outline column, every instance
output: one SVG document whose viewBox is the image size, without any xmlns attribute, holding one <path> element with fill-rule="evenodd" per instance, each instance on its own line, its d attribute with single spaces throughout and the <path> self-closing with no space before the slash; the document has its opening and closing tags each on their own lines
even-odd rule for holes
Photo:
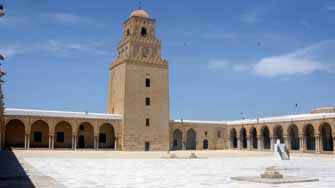
<svg viewBox="0 0 335 188">
<path fill-rule="evenodd" d="M 97 141 L 96 143 L 97 139 L 96 141 L 96 136 L 94 136 L 94 149 L 97 149 L 96 145 L 97 147 Z"/>
<path fill-rule="evenodd" d="M 261 138 L 261 136 L 257 136 L 257 148 L 259 151 L 262 150 L 261 141 L 262 136 Z"/>
<path fill-rule="evenodd" d="M 251 137 L 249 136 L 247 136 L 247 149 L 250 150 L 251 150 L 252 146 L 251 148 Z"/>
<path fill-rule="evenodd" d="M 24 138 L 24 149 L 27 149 L 27 135 L 25 133 Z"/>
<path fill-rule="evenodd" d="M 27 134 L 27 149 L 30 149 L 30 134 Z"/>
<path fill-rule="evenodd" d="M 331 136 L 333 137 L 333 153 L 335 153 L 335 135 Z"/>
<path fill-rule="evenodd" d="M 71 142 L 72 150 L 74 150 L 74 136 L 72 134 L 71 139 L 72 139 Z"/>
<path fill-rule="evenodd" d="M 78 149 L 77 148 L 77 135 L 72 136 L 74 137 L 74 150 Z"/>
<path fill-rule="evenodd" d="M 97 144 L 96 145 L 98 151 L 99 148 L 99 136 L 97 136 Z"/>
<path fill-rule="evenodd" d="M 237 137 L 237 149 L 241 150 L 241 140 L 239 134 Z"/>
<path fill-rule="evenodd" d="M 272 137 L 270 137 L 270 145 L 271 151 L 274 151 L 274 138 Z"/>
<path fill-rule="evenodd" d="M 51 134 L 49 134 L 48 139 L 48 144 L 49 142 L 48 147 L 50 151 L 51 148 L 51 136 L 52 138 Z"/>
<path fill-rule="evenodd" d="M 304 152 L 304 136 L 300 136 L 299 139 L 300 145 L 299 146 L 300 152 Z"/>
<path fill-rule="evenodd" d="M 55 138 L 53 133 L 52 138 L 51 148 L 53 151 L 54 147 L 54 142 Z"/>
<path fill-rule="evenodd" d="M 315 135 L 315 149 L 316 153 L 320 153 L 320 136 L 319 135 Z"/>
<path fill-rule="evenodd" d="M 114 144 L 114 150 L 117 150 L 117 137 L 115 137 Z"/>
</svg>

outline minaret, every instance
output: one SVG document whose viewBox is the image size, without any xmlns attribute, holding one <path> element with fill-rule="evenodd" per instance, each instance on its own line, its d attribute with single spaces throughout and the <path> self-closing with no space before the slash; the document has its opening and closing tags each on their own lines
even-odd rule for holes
<svg viewBox="0 0 335 188">
<path fill-rule="evenodd" d="M 156 20 L 149 17 L 148 13 L 143 10 L 135 10 L 123 24 L 123 38 L 119 43 L 117 49 L 117 58 L 110 67 L 109 89 L 108 102 L 108 113 L 115 113 L 124 114 L 124 118 L 121 141 L 121 146 L 123 150 L 136 150 L 140 151 L 147 150 L 168 150 L 169 146 L 169 99 L 168 66 L 167 61 L 161 58 L 161 43 L 156 37 Z"/>
</svg>

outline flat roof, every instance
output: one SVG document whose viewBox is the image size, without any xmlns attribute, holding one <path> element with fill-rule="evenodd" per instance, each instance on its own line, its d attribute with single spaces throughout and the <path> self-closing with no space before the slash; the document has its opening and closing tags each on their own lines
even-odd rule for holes
<svg viewBox="0 0 335 188">
<path fill-rule="evenodd" d="M 26 109 L 6 108 L 4 114 L 7 115 L 27 116 L 32 116 L 51 117 L 56 117 L 75 118 L 99 119 L 117 120 L 121 120 L 123 119 L 123 114 L 117 114 L 99 113 L 81 112 L 61 111 L 41 110 Z"/>
<path fill-rule="evenodd" d="M 208 121 L 188 120 L 171 120 L 171 122 L 182 123 L 206 124 L 211 124 L 232 125 L 253 124 L 271 123 L 282 122 L 300 121 L 309 120 L 313 120 L 331 118 L 335 118 L 335 113 L 318 113 L 316 114 L 302 114 L 290 115 L 271 117 L 260 118 L 250 119 L 239 120 L 225 121 Z"/>
<path fill-rule="evenodd" d="M 224 125 L 234 125 L 249 124 L 270 123 L 283 122 L 298 121 L 311 120 L 331 118 L 335 118 L 335 113 L 319 113 L 315 114 L 301 114 L 281 116 L 261 118 L 250 119 L 227 121 L 210 121 L 188 120 L 170 120 L 170 122 L 181 123 L 207 124 Z M 77 118 L 99 119 L 118 120 L 123 120 L 123 114 L 94 113 L 63 111 L 41 110 L 26 109 L 6 108 L 4 115 L 30 116 L 53 117 Z"/>
<path fill-rule="evenodd" d="M 320 113 L 316 114 L 301 114 L 291 115 L 272 117 L 251 119 L 247 119 L 234 121 L 227 121 L 228 125 L 233 125 L 248 124 L 267 123 L 285 122 L 296 121 L 313 120 L 331 118 L 335 118 L 335 113 Z"/>
<path fill-rule="evenodd" d="M 216 124 L 223 125 L 227 123 L 226 121 L 207 121 L 191 120 L 172 120 L 169 122 L 180 123 L 188 123 L 203 124 Z"/>
</svg>

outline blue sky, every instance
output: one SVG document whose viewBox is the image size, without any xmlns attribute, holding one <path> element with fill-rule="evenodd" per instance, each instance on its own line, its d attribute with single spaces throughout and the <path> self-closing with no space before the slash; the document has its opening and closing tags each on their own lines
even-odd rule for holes
<svg viewBox="0 0 335 188">
<path fill-rule="evenodd" d="M 273 0 L 247 1 L 243 0 L 228 1 L 216 0 L 207 1 L 185 0 L 172 0 L 166 1 L 142 0 L 143 7 L 153 18 L 157 19 L 157 35 L 162 41 L 162 55 L 169 60 L 170 72 L 170 104 L 171 118 L 178 119 L 221 120 L 240 119 L 242 115 L 247 118 L 280 115 L 306 112 L 315 107 L 335 106 L 335 54 L 335 1 Z M 4 86 L 6 107 L 97 112 L 106 112 L 107 106 L 108 65 L 115 59 L 116 44 L 121 39 L 123 22 L 138 5 L 137 0 L 107 0 L 91 1 L 59 0 L 55 1 L 35 0 L 2 0 L 6 10 L 6 16 L 0 19 L 0 52 L 6 56 L 3 68 L 7 73 Z M 297 102 L 299 107 L 295 108 Z"/>
</svg>

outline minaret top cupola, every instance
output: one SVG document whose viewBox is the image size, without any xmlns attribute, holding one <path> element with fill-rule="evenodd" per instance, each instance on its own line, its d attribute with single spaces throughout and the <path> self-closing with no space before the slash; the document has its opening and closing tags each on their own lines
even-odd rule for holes
<svg viewBox="0 0 335 188">
<path fill-rule="evenodd" d="M 161 58 L 161 43 L 156 37 L 156 20 L 150 17 L 146 11 L 142 9 L 137 10 L 133 11 L 123 25 L 123 36 L 117 47 L 117 57 L 116 64 L 131 60 L 131 61 L 136 62 L 156 64 L 166 64 L 167 62 Z"/>
</svg>

